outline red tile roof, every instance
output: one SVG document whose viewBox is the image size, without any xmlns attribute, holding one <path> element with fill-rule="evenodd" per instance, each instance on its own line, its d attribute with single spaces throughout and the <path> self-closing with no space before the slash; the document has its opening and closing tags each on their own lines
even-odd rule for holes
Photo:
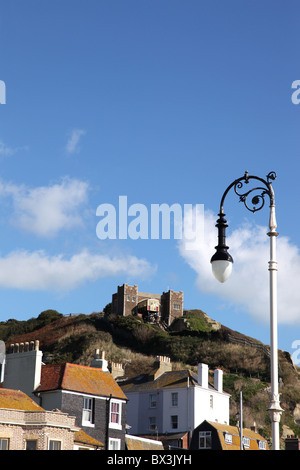
<svg viewBox="0 0 300 470">
<path fill-rule="evenodd" d="M 39 411 L 44 410 L 35 402 L 28 396 L 20 390 L 14 390 L 2 388 L 0 390 L 0 408 L 11 409 L 26 411 Z"/>
<path fill-rule="evenodd" d="M 64 364 L 51 364 L 42 366 L 41 379 L 41 384 L 37 390 L 38 392 L 54 390 L 60 389 L 90 394 L 98 396 L 104 396 L 109 397 L 111 394 L 113 398 L 127 399 L 126 396 L 109 372 L 103 372 L 102 369 L 66 363 Z"/>
</svg>

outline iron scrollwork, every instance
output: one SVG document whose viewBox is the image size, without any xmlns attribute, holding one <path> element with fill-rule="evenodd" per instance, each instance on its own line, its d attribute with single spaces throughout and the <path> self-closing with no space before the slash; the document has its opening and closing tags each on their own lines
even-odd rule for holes
<svg viewBox="0 0 300 470">
<path fill-rule="evenodd" d="M 243 177 L 236 180 L 228 187 L 223 196 L 221 203 L 221 212 L 223 212 L 223 203 L 226 195 L 229 190 L 233 186 L 235 192 L 239 197 L 239 201 L 244 203 L 245 207 L 251 212 L 254 213 L 260 210 L 264 207 L 265 201 L 265 195 L 268 195 L 272 204 L 274 204 L 274 195 L 272 187 L 272 183 L 277 177 L 276 173 L 273 171 L 268 174 L 265 180 L 256 176 L 252 176 L 246 171 Z M 259 186 L 252 188 L 248 191 L 242 192 L 245 188 L 245 185 L 249 184 L 251 179 L 257 180 L 264 184 L 264 186 Z M 253 196 L 249 198 L 250 194 Z"/>
</svg>

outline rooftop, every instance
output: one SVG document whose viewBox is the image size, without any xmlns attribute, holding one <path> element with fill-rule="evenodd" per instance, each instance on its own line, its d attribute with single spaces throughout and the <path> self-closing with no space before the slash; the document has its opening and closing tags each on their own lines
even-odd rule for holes
<svg viewBox="0 0 300 470">
<path fill-rule="evenodd" d="M 196 374 L 189 370 L 180 370 L 176 371 L 172 371 L 166 372 L 161 375 L 156 379 L 154 379 L 154 375 L 150 374 L 141 374 L 141 375 L 118 381 L 124 392 L 127 393 L 133 391 L 139 391 L 155 389 L 159 388 L 178 387 L 182 387 L 193 386 L 198 385 L 198 380 Z M 212 390 L 214 388 L 209 385 Z"/>
<path fill-rule="evenodd" d="M 109 372 L 105 372 L 101 369 L 97 368 L 67 363 L 62 364 L 50 364 L 42 366 L 41 379 L 41 384 L 36 390 L 36 392 L 43 392 L 53 390 L 67 390 L 99 396 L 104 396 L 108 397 L 112 394 L 112 397 L 127 400 L 126 396 Z"/>
<path fill-rule="evenodd" d="M 213 427 L 217 430 L 221 445 L 223 450 L 240 450 L 240 433 L 238 427 L 220 423 L 207 421 L 208 425 Z M 249 450 L 259 450 L 258 441 L 262 441 L 266 443 L 266 447 L 268 450 L 268 446 L 265 438 L 258 433 L 247 428 L 243 428 L 242 436 L 249 439 Z M 232 443 L 227 443 L 225 439 L 226 434 L 232 435 Z M 202 427 L 205 422 L 200 426 Z"/>
<path fill-rule="evenodd" d="M 19 390 L 13 390 L 4 388 L 0 388 L 0 409 L 11 409 L 25 411 L 45 411 L 39 405 L 23 392 Z"/>
</svg>

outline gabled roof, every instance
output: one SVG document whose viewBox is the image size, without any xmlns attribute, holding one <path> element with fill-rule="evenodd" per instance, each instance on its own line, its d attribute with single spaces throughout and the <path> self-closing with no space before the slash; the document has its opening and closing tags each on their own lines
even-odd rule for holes
<svg viewBox="0 0 300 470">
<path fill-rule="evenodd" d="M 23 392 L 19 390 L 14 390 L 2 388 L 0 390 L 0 408 L 27 411 L 45 411 L 38 404 L 27 395 Z"/>
<path fill-rule="evenodd" d="M 215 422 L 204 421 L 201 425 L 201 430 L 204 430 L 204 422 L 216 429 L 221 444 L 222 450 L 240 450 L 240 434 L 239 430 L 237 426 L 232 426 Z M 256 432 L 246 428 L 243 428 L 242 436 L 249 439 L 249 450 L 259 450 L 258 442 L 262 441 L 266 443 L 266 449 L 268 449 L 268 445 L 266 439 Z M 227 443 L 225 439 L 226 434 L 232 435 L 232 443 Z M 247 450 L 247 447 L 244 448 Z"/>
<path fill-rule="evenodd" d="M 109 372 L 103 372 L 102 369 L 67 363 L 63 364 L 50 364 L 42 366 L 41 377 L 41 384 L 36 390 L 36 392 L 43 392 L 57 390 L 66 390 L 98 396 L 103 396 L 108 397 L 112 394 L 112 397 L 126 400 L 127 398 L 117 383 Z"/>
<path fill-rule="evenodd" d="M 180 370 L 176 371 L 165 372 L 156 379 L 155 380 L 153 375 L 144 374 L 126 379 L 120 379 L 118 382 L 122 389 L 125 393 L 150 390 L 165 388 L 180 387 L 193 386 L 198 384 L 197 375 L 189 370 Z M 212 388 L 209 384 L 209 388 L 212 389 Z"/>
</svg>

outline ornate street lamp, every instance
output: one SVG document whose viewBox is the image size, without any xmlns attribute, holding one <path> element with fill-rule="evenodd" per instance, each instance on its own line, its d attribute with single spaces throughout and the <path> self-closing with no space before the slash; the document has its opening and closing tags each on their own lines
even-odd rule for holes
<svg viewBox="0 0 300 470">
<path fill-rule="evenodd" d="M 270 414 L 272 426 L 272 450 L 280 450 L 279 424 L 282 411 L 279 400 L 278 385 L 278 358 L 277 335 L 277 272 L 276 249 L 276 237 L 278 236 L 275 212 L 275 200 L 272 182 L 277 176 L 275 172 L 271 172 L 266 176 L 267 180 L 254 176 L 250 176 L 246 170 L 243 177 L 237 179 L 229 185 L 222 197 L 220 205 L 219 218 L 216 225 L 218 229 L 218 244 L 216 247 L 216 252 L 211 259 L 213 274 L 219 282 L 225 282 L 231 274 L 233 261 L 226 244 L 226 236 L 225 232 L 228 227 L 223 207 L 226 196 L 230 189 L 233 187 L 235 192 L 248 210 L 254 213 L 263 208 L 265 203 L 265 196 L 269 196 L 270 204 L 269 231 L 267 234 L 270 239 L 270 259 L 269 263 L 270 281 L 270 338 L 271 360 L 271 402 L 268 410 Z M 241 192 L 246 189 L 244 185 L 248 185 L 250 180 L 256 180 L 264 185 L 260 186 Z"/>
</svg>

